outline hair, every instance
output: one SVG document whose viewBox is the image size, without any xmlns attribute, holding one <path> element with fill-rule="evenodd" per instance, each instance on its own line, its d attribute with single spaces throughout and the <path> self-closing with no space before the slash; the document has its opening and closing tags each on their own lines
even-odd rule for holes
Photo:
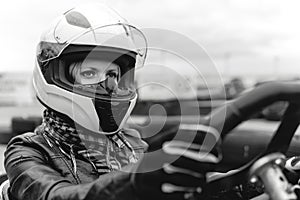
<svg viewBox="0 0 300 200">
<path fill-rule="evenodd" d="M 70 74 L 71 79 L 75 84 L 76 80 L 76 75 L 78 72 L 79 69 L 80 71 L 80 66 L 82 65 L 83 61 L 75 61 L 77 62 L 73 62 L 69 65 L 69 69 L 68 73 Z"/>
</svg>

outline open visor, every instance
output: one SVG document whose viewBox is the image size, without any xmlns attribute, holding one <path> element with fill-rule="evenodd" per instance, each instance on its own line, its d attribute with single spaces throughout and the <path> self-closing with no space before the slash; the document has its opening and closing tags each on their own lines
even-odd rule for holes
<svg viewBox="0 0 300 200">
<path fill-rule="evenodd" d="M 141 31 L 134 27 L 130 25 L 122 23 L 113 24 L 96 27 L 92 27 L 88 24 L 77 24 L 71 27 L 69 26 L 65 26 L 64 20 L 61 20 L 57 25 L 53 33 L 49 33 L 49 35 L 54 34 L 54 39 L 56 40 L 46 39 L 39 43 L 37 49 L 37 59 L 40 64 L 46 63 L 60 56 L 68 46 L 72 44 L 83 45 L 99 46 L 110 47 L 118 49 L 121 49 L 133 52 L 136 54 L 136 59 L 135 68 L 143 66 L 147 52 L 147 42 L 144 35 Z"/>
</svg>

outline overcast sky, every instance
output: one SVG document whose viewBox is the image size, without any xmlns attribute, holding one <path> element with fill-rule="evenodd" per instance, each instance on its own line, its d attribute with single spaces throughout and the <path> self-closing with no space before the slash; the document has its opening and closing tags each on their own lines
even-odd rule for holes
<svg viewBox="0 0 300 200">
<path fill-rule="evenodd" d="M 185 1 L 163 0 L 158 1 L 142 0 L 102 0 L 117 11 L 130 22 L 140 28 L 162 28 L 178 32 L 188 37 L 204 47 L 215 62 L 223 74 L 268 74 L 281 73 L 300 74 L 300 30 L 299 26 L 300 12 L 300 1 L 294 0 L 289 1 L 269 0 L 189 0 Z M 0 44 L 1 62 L 0 71 L 32 71 L 34 64 L 35 50 L 40 34 L 52 19 L 81 2 L 93 2 L 93 0 L 80 1 L 76 0 L 7 0 L 0 6 L 0 23 L 1 27 L 0 38 Z"/>
</svg>

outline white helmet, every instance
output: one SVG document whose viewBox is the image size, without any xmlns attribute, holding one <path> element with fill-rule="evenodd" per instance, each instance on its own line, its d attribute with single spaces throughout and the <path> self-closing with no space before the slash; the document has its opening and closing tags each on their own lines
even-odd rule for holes
<svg viewBox="0 0 300 200">
<path fill-rule="evenodd" d="M 38 98 L 42 104 L 49 108 L 67 116 L 73 120 L 75 124 L 94 132 L 104 134 L 112 134 L 118 132 L 123 126 L 130 114 L 135 104 L 137 97 L 134 82 L 134 74 L 135 68 L 143 66 L 147 51 L 147 45 L 146 40 L 142 32 L 133 26 L 129 24 L 113 10 L 102 4 L 87 4 L 75 8 L 68 11 L 58 18 L 47 31 L 43 33 L 37 48 L 36 63 L 34 74 L 34 86 Z M 119 66 L 119 77 L 118 82 L 112 92 L 98 85 L 101 84 L 86 85 L 78 84 L 69 73 L 71 63 L 78 62 L 82 62 L 88 58 L 106 60 Z M 108 84 L 109 80 L 104 80 Z"/>
</svg>

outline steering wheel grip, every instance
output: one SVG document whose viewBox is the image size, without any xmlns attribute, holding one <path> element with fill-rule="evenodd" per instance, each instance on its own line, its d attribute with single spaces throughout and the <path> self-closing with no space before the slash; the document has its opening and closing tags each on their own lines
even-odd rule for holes
<svg viewBox="0 0 300 200">
<path fill-rule="evenodd" d="M 228 103 L 223 106 L 216 109 L 205 119 L 204 123 L 217 129 L 223 137 L 234 128 L 243 121 L 247 119 L 252 115 L 267 106 L 277 101 L 287 101 L 291 103 L 300 104 L 300 84 L 294 83 L 275 82 L 271 82 L 259 86 L 241 96 L 234 100 Z"/>
<path fill-rule="evenodd" d="M 288 101 L 290 104 L 284 115 L 280 125 L 268 146 L 267 150 L 243 166 L 235 170 L 234 173 L 228 174 L 212 180 L 208 183 L 208 187 L 215 191 L 216 187 L 222 190 L 229 190 L 238 184 L 245 183 L 248 177 L 248 172 L 252 164 L 260 157 L 269 153 L 276 152 L 286 153 L 292 138 L 299 124 L 300 106 L 300 84 L 282 83 L 269 83 L 260 86 L 231 102 L 217 109 L 206 119 L 206 123 L 215 128 L 221 133 L 221 137 L 223 137 L 239 124 L 248 118 L 253 114 L 267 106 L 277 101 Z"/>
</svg>

